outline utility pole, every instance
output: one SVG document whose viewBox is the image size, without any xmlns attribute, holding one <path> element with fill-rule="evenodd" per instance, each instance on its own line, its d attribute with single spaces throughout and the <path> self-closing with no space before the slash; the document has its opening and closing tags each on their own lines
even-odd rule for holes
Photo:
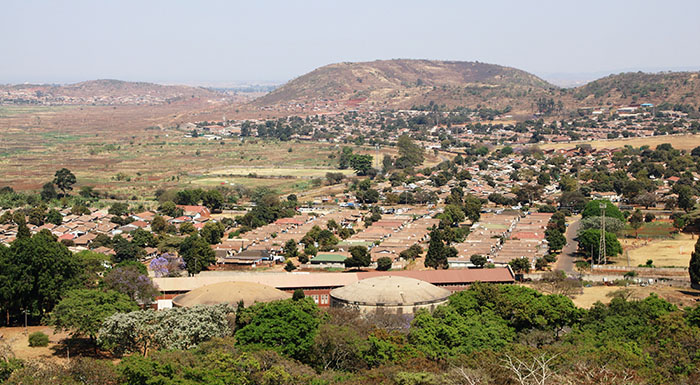
<svg viewBox="0 0 700 385">
<path fill-rule="evenodd" d="M 601 227 L 599 245 L 599 257 L 598 262 L 603 264 L 607 264 L 606 249 L 606 244 L 605 215 L 606 203 L 601 203 L 599 207 L 601 212 Z"/>
</svg>

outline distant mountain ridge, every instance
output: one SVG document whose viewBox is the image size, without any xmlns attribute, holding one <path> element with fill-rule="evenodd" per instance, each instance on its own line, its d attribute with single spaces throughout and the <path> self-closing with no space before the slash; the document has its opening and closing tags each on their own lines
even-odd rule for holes
<svg viewBox="0 0 700 385">
<path fill-rule="evenodd" d="M 304 103 L 323 101 L 336 101 L 359 100 L 368 105 L 391 108 L 428 104 L 429 101 L 452 106 L 467 104 L 487 103 L 496 107 L 517 104 L 522 96 L 546 94 L 557 87 L 534 75 L 514 68 L 477 62 L 395 59 L 369 62 L 329 64 L 299 77 L 253 102 L 254 106 L 263 107 L 283 104 Z"/>
<path fill-rule="evenodd" d="M 223 95 L 211 89 L 178 85 L 165 85 L 143 82 L 132 82 L 109 79 L 100 79 L 64 85 L 46 84 L 25 84 L 0 86 L 0 103 L 26 104 L 160 104 L 189 99 L 221 99 Z"/>
<path fill-rule="evenodd" d="M 449 107 L 463 106 L 473 108 L 484 107 L 494 109 L 510 107 L 513 113 L 535 113 L 538 100 L 549 99 L 569 110 L 586 107 L 632 104 L 646 102 L 656 104 L 668 103 L 692 106 L 696 111 L 700 104 L 700 83 L 698 72 L 626 73 L 607 76 L 575 88 L 561 88 L 525 71 L 500 65 L 471 62 L 396 59 L 353 63 L 340 63 L 324 66 L 292 80 L 275 90 L 253 101 L 250 105 L 262 109 L 271 109 L 302 105 L 308 109 L 332 106 L 343 108 L 365 107 L 374 109 L 391 108 L 408 108 L 432 102 Z"/>
<path fill-rule="evenodd" d="M 696 110 L 700 105 L 700 72 L 663 72 L 657 73 L 629 72 L 606 76 L 571 90 L 573 98 L 572 103 L 584 105 L 593 105 L 649 103 L 659 104 L 666 103 L 674 105 L 678 104 L 693 106 Z"/>
</svg>

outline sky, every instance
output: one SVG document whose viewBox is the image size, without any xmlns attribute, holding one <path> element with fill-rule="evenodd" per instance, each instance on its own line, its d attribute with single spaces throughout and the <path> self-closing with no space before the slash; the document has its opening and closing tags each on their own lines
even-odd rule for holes
<svg viewBox="0 0 700 385">
<path fill-rule="evenodd" d="M 596 77 L 624 71 L 700 70 L 700 1 L 685 0 L 500 1 L 496 0 L 466 1 L 413 0 L 385 1 L 286 0 L 282 1 L 146 0 L 94 0 L 84 1 L 0 0 L 0 83 L 66 83 L 105 78 L 170 84 L 225 85 L 249 83 L 283 82 L 330 63 L 400 58 L 477 61 L 510 66 L 531 72 L 546 79 Z"/>
</svg>

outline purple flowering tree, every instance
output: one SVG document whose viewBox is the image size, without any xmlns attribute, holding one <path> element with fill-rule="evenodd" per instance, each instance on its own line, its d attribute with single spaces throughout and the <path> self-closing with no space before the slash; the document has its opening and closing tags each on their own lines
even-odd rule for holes
<svg viewBox="0 0 700 385">
<path fill-rule="evenodd" d="M 104 285 L 106 289 L 113 290 L 127 295 L 135 301 L 142 304 L 150 304 L 159 293 L 159 292 L 150 278 L 139 271 L 137 267 L 133 266 L 124 266 L 113 269 L 104 276 Z"/>
<path fill-rule="evenodd" d="M 169 274 L 169 262 L 167 258 L 162 257 L 154 258 L 150 263 L 150 269 L 154 272 L 156 277 L 167 277 Z"/>
</svg>

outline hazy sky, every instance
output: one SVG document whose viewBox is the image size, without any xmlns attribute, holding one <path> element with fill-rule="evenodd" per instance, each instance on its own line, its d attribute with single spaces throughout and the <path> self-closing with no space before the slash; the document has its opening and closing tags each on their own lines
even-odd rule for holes
<svg viewBox="0 0 700 385">
<path fill-rule="evenodd" d="M 0 0 L 0 83 L 39 82 L 71 82 L 101 78 L 168 83 L 223 84 L 244 81 L 285 81 L 332 62 L 401 58 L 415 58 L 476 61 L 512 66 L 546 77 L 561 74 L 618 72 L 624 70 L 700 69 L 700 0 L 579 1 L 436 1 L 358 1 L 294 1 L 206 1 L 95 0 L 79 1 Z"/>
</svg>

